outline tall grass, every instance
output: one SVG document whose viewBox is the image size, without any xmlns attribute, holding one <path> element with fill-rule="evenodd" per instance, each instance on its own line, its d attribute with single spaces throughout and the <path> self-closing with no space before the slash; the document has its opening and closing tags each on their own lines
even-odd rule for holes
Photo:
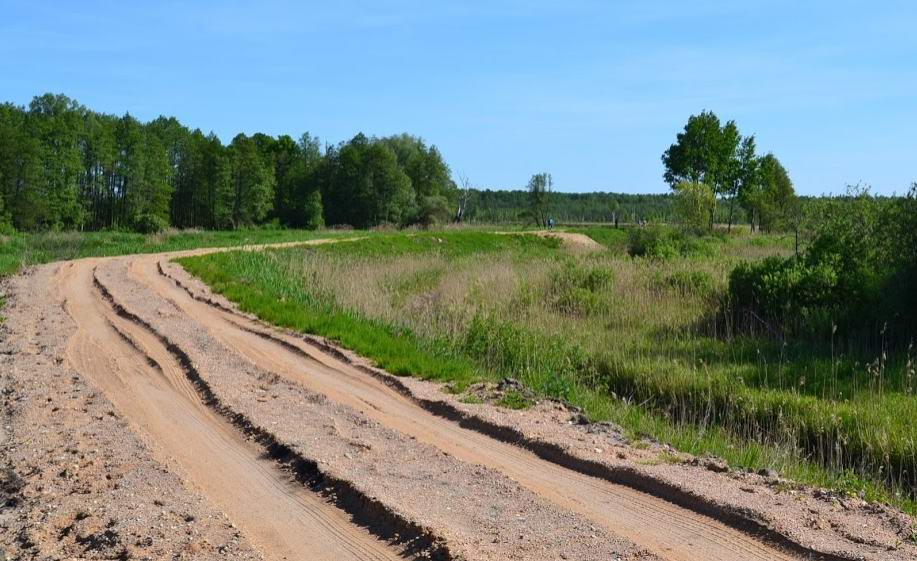
<svg viewBox="0 0 917 561">
<path fill-rule="evenodd" d="M 784 238 L 728 237 L 704 243 L 716 250 L 662 260 L 629 257 L 618 242 L 620 234 L 611 234 L 605 244 L 609 251 L 570 254 L 553 240 L 524 236 L 448 232 L 382 236 L 355 243 L 253 254 L 231 253 L 182 260 L 184 265 L 246 309 L 276 323 L 335 338 L 399 374 L 413 374 L 452 382 L 457 392 L 475 380 L 514 376 L 542 395 L 563 399 L 583 408 L 592 419 L 618 422 L 635 437 L 652 436 L 690 452 L 719 454 L 735 465 L 758 469 L 765 466 L 806 482 L 866 493 L 871 498 L 894 501 L 912 511 L 917 461 L 917 429 L 908 421 L 917 417 L 917 400 L 912 394 L 913 362 L 909 356 L 870 362 L 854 356 L 833 356 L 828 349 L 766 339 L 729 337 L 711 317 L 716 315 L 729 271 L 741 260 L 789 252 Z"/>
</svg>

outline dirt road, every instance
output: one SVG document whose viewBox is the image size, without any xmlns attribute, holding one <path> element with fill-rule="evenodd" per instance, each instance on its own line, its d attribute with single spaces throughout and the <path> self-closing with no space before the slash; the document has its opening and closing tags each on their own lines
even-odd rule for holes
<svg viewBox="0 0 917 561">
<path fill-rule="evenodd" d="M 268 558 L 295 559 L 305 550 L 315 560 L 382 560 L 399 558 L 398 554 L 368 532 L 351 523 L 344 514 L 276 468 L 259 447 L 245 439 L 231 424 L 205 405 L 177 362 L 155 337 L 134 323 L 120 317 L 99 296 L 93 285 L 94 261 L 82 261 L 61 267 L 56 286 L 64 298 L 66 311 L 78 324 L 67 350 L 67 358 L 74 369 L 89 376 L 136 427 L 158 445 L 154 450 L 163 462 L 174 461 L 181 467 L 183 474 L 238 525 L 244 528 L 248 537 L 259 546 Z"/>
<path fill-rule="evenodd" d="M 786 555 L 716 521 L 636 491 L 575 472 L 538 458 L 530 452 L 457 425 L 422 409 L 386 384 L 296 339 L 277 332 L 270 332 L 251 321 L 198 301 L 158 272 L 159 259 L 151 257 L 132 259 L 128 275 L 140 285 L 148 287 L 193 318 L 228 347 L 235 349 L 251 362 L 333 400 L 361 411 L 378 422 L 453 455 L 463 461 L 489 467 L 506 475 L 560 508 L 571 510 L 608 529 L 668 559 L 686 561 L 702 558 L 712 560 L 792 559 Z"/>
<path fill-rule="evenodd" d="M 387 382 L 308 342 L 222 306 L 204 302 L 171 258 L 210 250 L 77 261 L 48 267 L 47 272 L 19 281 L 19 291 L 43 291 L 63 308 L 73 324 L 53 326 L 67 342 L 59 365 L 73 370 L 97 388 L 145 445 L 135 453 L 148 456 L 180 480 L 189 496 L 223 513 L 257 554 L 266 559 L 394 559 L 398 558 L 545 559 L 785 560 L 811 558 L 856 558 L 856 539 L 851 540 L 849 557 L 825 537 L 824 557 L 773 532 L 758 535 L 654 495 L 559 465 L 530 451 L 432 413 Z M 905 560 L 912 551 L 905 547 L 874 557 Z M 10 301 L 15 313 L 27 315 L 28 296 Z M 861 540 L 860 548 L 872 555 L 883 548 Z M 23 404 L 18 414 L 22 419 L 32 405 Z M 9 438 L 16 441 L 15 414 Z"/>
</svg>

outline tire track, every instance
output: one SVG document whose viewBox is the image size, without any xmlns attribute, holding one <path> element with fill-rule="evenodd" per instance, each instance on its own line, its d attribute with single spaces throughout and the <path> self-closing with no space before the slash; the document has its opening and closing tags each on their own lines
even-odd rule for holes
<svg viewBox="0 0 917 561">
<path fill-rule="evenodd" d="M 551 560 L 570 559 L 597 561 L 612 559 L 654 559 L 658 557 L 568 511 L 557 509 L 500 473 L 464 462 L 447 453 L 388 428 L 358 412 L 251 364 L 169 303 L 129 279 L 126 259 L 98 269 L 98 277 L 129 312 L 140 318 L 185 352 L 222 402 L 268 430 L 279 441 L 321 465 L 323 471 L 350 483 L 369 496 L 376 497 L 394 512 L 445 539 L 451 553 L 458 558 L 497 561 L 513 559 Z"/>
<path fill-rule="evenodd" d="M 170 301 L 224 344 L 240 353 L 255 365 L 338 402 L 358 410 L 388 427 L 445 451 L 464 461 L 498 470 L 557 506 L 584 516 L 611 531 L 669 560 L 785 560 L 811 557 L 804 553 L 791 554 L 779 547 L 762 542 L 717 520 L 628 487 L 616 484 L 546 461 L 527 450 L 495 439 L 424 410 L 397 390 L 327 353 L 316 350 L 300 340 L 276 331 L 266 332 L 263 326 L 240 315 L 202 303 L 161 275 L 157 267 L 158 256 L 131 259 L 129 277 Z"/>
<path fill-rule="evenodd" d="M 75 369 L 93 380 L 136 429 L 152 442 L 154 453 L 164 464 L 176 465 L 189 481 L 226 512 L 268 559 L 392 561 L 430 550 L 433 540 L 405 525 L 400 526 L 366 498 L 349 489 L 345 483 L 324 478 L 316 467 L 247 424 L 245 418 L 221 408 L 185 359 L 145 325 L 132 320 L 109 296 L 92 274 L 98 260 L 86 260 L 62 266 L 56 282 L 66 301 L 65 309 L 78 326 L 68 345 L 67 360 Z M 356 524 L 347 508 L 365 513 L 364 521 L 373 520 L 373 526 Z M 378 535 L 393 536 L 397 531 L 403 537 L 392 546 Z M 447 558 L 441 549 L 440 558 Z"/>
</svg>

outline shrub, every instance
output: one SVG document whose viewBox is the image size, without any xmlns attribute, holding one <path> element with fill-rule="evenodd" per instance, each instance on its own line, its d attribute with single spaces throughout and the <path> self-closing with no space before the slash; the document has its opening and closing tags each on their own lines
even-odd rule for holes
<svg viewBox="0 0 917 561">
<path fill-rule="evenodd" d="M 145 213 L 135 216 L 133 223 L 133 229 L 137 232 L 144 234 L 153 234 L 160 233 L 168 227 L 168 223 L 167 220 L 157 215 L 150 213 Z"/>
<path fill-rule="evenodd" d="M 907 343 L 917 335 L 917 297 L 913 288 L 917 277 L 917 190 L 913 187 L 907 197 L 896 199 L 879 199 L 861 191 L 839 200 L 825 201 L 819 211 L 821 217 L 811 244 L 799 259 L 770 258 L 756 264 L 741 264 L 730 274 L 729 293 L 734 310 L 784 324 L 792 311 L 794 318 L 792 328 L 821 333 L 833 324 L 847 334 L 861 333 L 870 338 Z"/>
<path fill-rule="evenodd" d="M 677 234 L 674 230 L 660 227 L 646 227 L 631 230 L 627 253 L 634 257 L 646 257 L 664 259 L 678 256 L 681 252 Z"/>
<path fill-rule="evenodd" d="M 702 238 L 681 229 L 659 226 L 631 229 L 628 245 L 628 253 L 633 257 L 645 257 L 659 259 L 668 259 L 680 256 L 699 255 L 708 255 L 712 253 L 712 248 L 708 240 L 716 238 L 706 237 Z"/>
<path fill-rule="evenodd" d="M 266 221 L 259 225 L 252 227 L 255 229 L 266 231 L 275 231 L 283 229 L 283 226 L 279 218 L 276 217 Z"/>
<path fill-rule="evenodd" d="M 514 390 L 509 390 L 496 404 L 510 409 L 518 410 L 527 409 L 532 405 L 531 401 L 518 391 Z"/>
<path fill-rule="evenodd" d="M 797 258 L 770 257 L 758 262 L 740 264 L 731 272 L 729 280 L 729 294 L 734 310 L 740 314 L 754 314 L 758 319 L 784 326 L 791 317 L 796 320 L 818 316 L 837 310 L 839 306 L 838 289 L 838 273 L 832 263 L 808 264 Z M 791 327 L 804 327 L 800 322 L 796 321 Z"/>
<path fill-rule="evenodd" d="M 9 216 L 0 213 L 0 236 L 12 236 L 17 232 L 13 226 Z"/>
<path fill-rule="evenodd" d="M 421 198 L 417 221 L 422 225 L 428 227 L 435 224 L 447 222 L 451 216 L 451 211 L 448 200 L 444 197 L 440 196 L 427 196 Z"/>
<path fill-rule="evenodd" d="M 305 198 L 302 217 L 304 227 L 309 230 L 314 230 L 324 226 L 323 207 L 321 192 L 316 189 L 307 195 Z M 345 227 L 342 224 L 342 229 Z"/>
</svg>

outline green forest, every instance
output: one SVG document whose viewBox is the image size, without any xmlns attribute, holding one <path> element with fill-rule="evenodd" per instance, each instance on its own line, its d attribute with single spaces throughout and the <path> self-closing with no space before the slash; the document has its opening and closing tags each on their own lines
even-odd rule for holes
<svg viewBox="0 0 917 561">
<path fill-rule="evenodd" d="M 157 231 L 169 226 L 180 228 L 229 229 L 268 223 L 300 228 L 347 224 L 358 229 L 384 223 L 402 225 L 443 219 L 451 214 L 455 188 L 440 152 L 409 134 L 378 139 L 360 134 L 339 145 L 325 146 L 307 133 L 299 137 L 237 134 L 227 146 L 214 134 L 187 128 L 174 118 L 161 117 L 144 124 L 129 114 L 120 117 L 95 112 L 63 95 L 47 94 L 34 98 L 27 108 L 7 103 L 0 106 L 0 224 L 20 230 L 112 230 Z"/>
<path fill-rule="evenodd" d="M 333 146 L 306 132 L 297 139 L 287 135 L 238 134 L 226 145 L 214 134 L 188 128 L 172 117 L 160 117 L 145 124 L 129 114 L 119 116 L 95 112 L 64 95 L 46 94 L 34 98 L 27 108 L 10 103 L 0 104 L 0 230 L 38 231 L 55 230 L 156 232 L 166 228 L 233 229 L 264 225 L 314 229 L 323 225 L 365 228 L 385 224 L 399 226 L 454 221 L 501 223 L 532 221 L 529 191 L 477 189 L 470 185 L 457 186 L 440 151 L 408 133 L 379 139 L 361 134 Z M 674 194 L 559 193 L 548 193 L 545 212 L 560 222 L 671 221 L 676 207 Z M 745 219 L 740 207 L 735 219 Z M 717 220 L 727 218 L 719 208 Z"/>
</svg>

